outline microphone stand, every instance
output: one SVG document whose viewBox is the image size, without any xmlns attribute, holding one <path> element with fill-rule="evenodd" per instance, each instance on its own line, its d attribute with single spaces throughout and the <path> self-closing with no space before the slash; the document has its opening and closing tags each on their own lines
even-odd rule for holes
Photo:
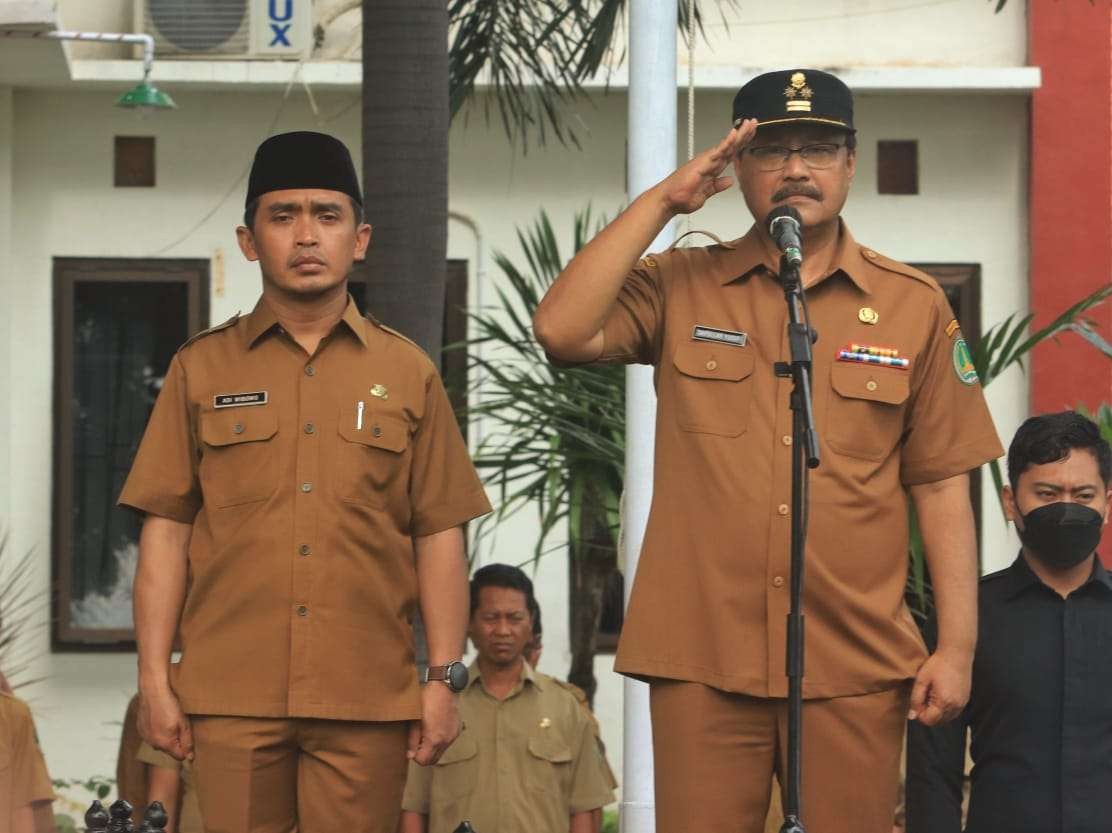
<svg viewBox="0 0 1112 833">
<path fill-rule="evenodd" d="M 780 278 L 789 312 L 788 334 L 791 362 L 776 362 L 776 375 L 794 380 L 789 404 L 792 410 L 792 498 L 790 610 L 787 622 L 786 670 L 789 682 L 788 713 L 787 794 L 784 809 L 784 821 L 779 833 L 805 833 L 801 818 L 800 799 L 802 775 L 801 759 L 802 737 L 802 687 L 804 671 L 804 619 L 801 607 L 809 498 L 808 491 L 809 469 L 819 466 L 819 446 L 812 405 L 812 346 L 818 335 L 809 326 L 798 265 L 791 265 L 786 256 L 781 258 Z"/>
</svg>

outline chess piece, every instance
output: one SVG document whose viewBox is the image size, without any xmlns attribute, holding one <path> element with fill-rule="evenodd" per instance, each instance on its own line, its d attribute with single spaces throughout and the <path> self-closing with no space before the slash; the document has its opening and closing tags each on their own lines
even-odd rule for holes
<svg viewBox="0 0 1112 833">
<path fill-rule="evenodd" d="M 134 827 L 131 821 L 133 807 L 125 800 L 119 799 L 110 806 L 109 810 L 110 820 L 107 827 L 107 833 L 134 833 Z"/>
<path fill-rule="evenodd" d="M 138 829 L 137 833 L 163 833 L 168 820 L 168 816 L 162 803 L 157 800 L 148 806 L 143 819 L 142 823 Z"/>
<path fill-rule="evenodd" d="M 84 817 L 87 833 L 100 833 L 107 830 L 109 819 L 109 815 L 107 811 L 99 800 L 94 800 L 86 812 Z"/>
<path fill-rule="evenodd" d="M 469 821 L 463 821 L 452 833 L 476 833 L 473 827 Z"/>
</svg>

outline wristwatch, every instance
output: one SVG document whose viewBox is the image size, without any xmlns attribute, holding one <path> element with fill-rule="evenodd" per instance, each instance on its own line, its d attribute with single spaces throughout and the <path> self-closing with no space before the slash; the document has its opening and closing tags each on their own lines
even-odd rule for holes
<svg viewBox="0 0 1112 833">
<path fill-rule="evenodd" d="M 444 682 L 452 692 L 460 692 L 467 686 L 469 678 L 467 666 L 461 661 L 457 660 L 442 666 L 429 666 L 425 672 L 423 682 L 440 681 Z"/>
</svg>

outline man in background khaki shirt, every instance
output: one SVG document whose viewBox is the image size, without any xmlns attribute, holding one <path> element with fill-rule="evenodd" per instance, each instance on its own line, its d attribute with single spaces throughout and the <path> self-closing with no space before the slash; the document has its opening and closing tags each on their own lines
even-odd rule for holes
<svg viewBox="0 0 1112 833">
<path fill-rule="evenodd" d="M 471 581 L 471 619 L 469 633 L 478 655 L 470 670 L 470 681 L 459 702 L 465 729 L 434 767 L 409 766 L 400 833 L 450 833 L 466 820 L 480 833 L 597 833 L 600 808 L 614 800 L 590 718 L 571 693 L 524 661 L 524 650 L 532 638 L 533 583 L 519 568 L 494 563 L 478 570 Z"/>
<path fill-rule="evenodd" d="M 572 259 L 545 296 L 534 318 L 536 336 L 552 357 L 567 362 L 612 361 L 653 365 L 658 398 L 653 503 L 616 661 L 616 670 L 650 682 L 658 831 L 715 830 L 759 833 L 765 824 L 773 772 L 784 773 L 786 750 L 786 621 L 789 608 L 792 450 L 791 380 L 775 373 L 776 362 L 789 361 L 786 302 L 778 276 L 779 252 L 764 223 L 773 208 L 792 205 L 802 217 L 802 281 L 814 330 L 813 405 L 823 464 L 811 474 L 803 608 L 806 616 L 802 817 L 807 829 L 830 833 L 891 833 L 907 711 L 930 725 L 957 715 L 968 697 L 976 626 L 977 557 L 967 472 L 1002 454 L 965 342 L 941 288 L 929 276 L 856 243 L 840 216 L 857 166 L 852 93 L 829 73 L 802 69 L 762 74 L 745 85 L 735 98 L 731 132 L 638 198 Z M 666 225 L 733 185 L 725 172 L 731 164 L 755 226 L 732 243 L 639 257 Z M 906 605 L 909 497 L 917 510 L 944 634 L 930 658 Z"/>
<path fill-rule="evenodd" d="M 432 764 L 460 730 L 456 699 L 448 685 L 437 682 L 418 689 L 411 621 L 419 603 L 426 628 L 431 670 L 443 671 L 460 657 L 468 616 L 462 524 L 490 510 L 433 362 L 409 340 L 358 312 L 347 292 L 347 275 L 369 246 L 371 228 L 363 222 L 358 180 L 347 148 L 332 136 L 304 132 L 275 135 L 259 146 L 249 179 L 244 222 L 236 231 L 244 256 L 260 264 L 264 291 L 254 310 L 194 338 L 175 354 L 119 503 L 145 513 L 135 585 L 135 619 L 139 654 L 140 732 L 151 745 L 183 761 L 196 753 L 201 808 L 207 833 L 362 831 L 395 833 L 408 758 Z M 180 622 L 181 662 L 170 665 L 171 647 Z"/>
</svg>

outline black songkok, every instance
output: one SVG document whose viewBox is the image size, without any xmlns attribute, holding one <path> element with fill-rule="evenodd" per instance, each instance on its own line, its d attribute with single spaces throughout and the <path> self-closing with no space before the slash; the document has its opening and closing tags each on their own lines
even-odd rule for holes
<svg viewBox="0 0 1112 833">
<path fill-rule="evenodd" d="M 333 136 L 316 132 L 300 131 L 275 135 L 265 140 L 257 149 L 249 178 L 245 205 L 249 205 L 267 192 L 291 189 L 321 189 L 345 193 L 362 206 L 362 198 L 359 183 L 350 153 L 344 144 Z"/>
</svg>

